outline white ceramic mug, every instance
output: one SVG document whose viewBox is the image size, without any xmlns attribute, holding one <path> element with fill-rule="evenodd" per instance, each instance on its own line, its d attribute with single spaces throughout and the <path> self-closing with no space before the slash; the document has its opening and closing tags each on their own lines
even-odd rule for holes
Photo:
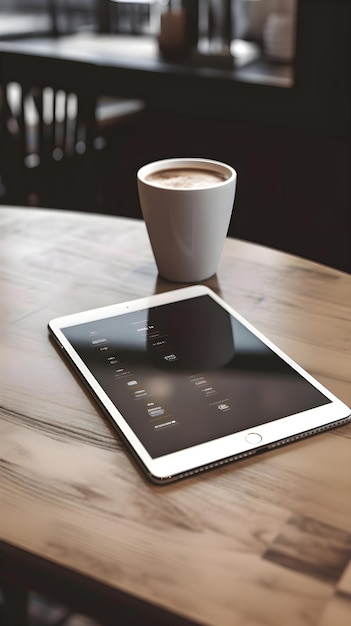
<svg viewBox="0 0 351 626">
<path fill-rule="evenodd" d="M 138 191 L 142 213 L 148 232 L 156 263 L 160 274 L 168 280 L 179 282 L 201 282 L 216 273 L 224 243 L 228 230 L 234 202 L 237 176 L 236 171 L 227 164 L 207 159 L 193 158 L 178 158 L 152 162 L 142 167 L 137 174 Z"/>
</svg>

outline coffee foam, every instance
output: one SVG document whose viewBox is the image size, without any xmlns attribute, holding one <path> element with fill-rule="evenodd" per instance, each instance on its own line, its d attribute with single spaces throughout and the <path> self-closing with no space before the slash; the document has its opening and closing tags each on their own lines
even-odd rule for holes
<svg viewBox="0 0 351 626">
<path fill-rule="evenodd" d="M 217 170 L 198 167 L 180 167 L 174 168 L 160 169 L 145 176 L 145 181 L 149 182 L 161 187 L 172 189 L 198 189 L 210 187 L 221 183 L 230 178 L 230 174 L 226 175 L 226 174 Z"/>
</svg>

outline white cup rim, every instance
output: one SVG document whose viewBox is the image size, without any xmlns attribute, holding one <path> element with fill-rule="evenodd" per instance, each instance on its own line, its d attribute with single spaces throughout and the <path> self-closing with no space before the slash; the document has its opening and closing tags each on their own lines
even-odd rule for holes
<svg viewBox="0 0 351 626">
<path fill-rule="evenodd" d="M 172 192 L 193 192 L 205 191 L 209 189 L 224 186 L 230 184 L 237 175 L 236 171 L 228 164 L 220 161 L 209 159 L 192 157 L 188 158 L 176 157 L 178 158 L 170 158 L 154 161 L 146 164 L 139 169 L 137 173 L 138 180 L 147 185 L 161 190 L 163 189 L 169 191 L 169 188 L 164 187 L 150 180 L 146 180 L 146 176 L 158 170 L 173 168 L 173 169 L 184 167 L 194 168 L 199 165 L 205 169 L 213 169 L 219 172 L 225 172 L 230 174 L 225 180 L 212 183 L 201 189 L 191 189 L 183 187 L 177 188 L 172 188 Z"/>
</svg>

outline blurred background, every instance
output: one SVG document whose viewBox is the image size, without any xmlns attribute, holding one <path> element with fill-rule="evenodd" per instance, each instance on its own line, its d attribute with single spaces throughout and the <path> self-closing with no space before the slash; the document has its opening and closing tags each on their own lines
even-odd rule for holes
<svg viewBox="0 0 351 626">
<path fill-rule="evenodd" d="M 135 182 L 136 171 L 142 164 L 155 159 L 179 156 L 200 156 L 226 161 L 238 170 L 238 190 L 229 234 L 301 255 L 351 272 L 350 228 L 351 224 L 350 161 L 351 3 L 340 0 L 145 0 L 0 0 L 0 83 L 1 87 L 0 202 L 100 212 L 141 218 Z M 83 93 L 68 105 L 73 117 L 80 101 L 85 102 L 85 124 L 89 117 L 88 106 L 94 84 L 94 107 L 93 152 L 84 138 L 71 139 L 76 147 L 67 160 L 63 149 L 57 143 L 39 154 L 39 92 L 43 87 L 44 73 L 54 79 L 65 75 L 68 91 L 74 90 L 68 77 Z M 162 47 L 159 38 L 165 13 L 186 13 L 185 31 L 174 43 L 175 31 L 165 31 Z M 63 66 L 63 57 L 69 58 L 73 49 L 75 59 L 87 61 L 76 75 L 75 64 Z M 61 61 L 43 63 L 48 40 Z M 64 126 L 65 103 L 58 98 L 55 111 Z M 27 65 L 34 45 L 37 65 Z M 26 148 L 19 135 L 26 122 Z M 99 55 L 100 73 L 93 72 Z M 51 95 L 57 94 L 58 85 L 53 85 Z M 55 157 L 46 165 L 48 152 Z M 53 124 L 49 114 L 45 125 Z"/>
</svg>

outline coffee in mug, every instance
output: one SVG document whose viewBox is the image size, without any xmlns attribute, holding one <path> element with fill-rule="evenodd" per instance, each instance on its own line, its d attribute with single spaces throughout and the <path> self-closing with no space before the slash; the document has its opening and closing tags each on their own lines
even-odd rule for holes
<svg viewBox="0 0 351 626">
<path fill-rule="evenodd" d="M 145 180 L 158 186 L 167 188 L 180 189 L 196 189 L 210 187 L 226 180 L 230 177 L 231 173 L 197 167 L 176 167 L 178 168 L 162 169 L 158 170 L 146 176 Z"/>
</svg>

